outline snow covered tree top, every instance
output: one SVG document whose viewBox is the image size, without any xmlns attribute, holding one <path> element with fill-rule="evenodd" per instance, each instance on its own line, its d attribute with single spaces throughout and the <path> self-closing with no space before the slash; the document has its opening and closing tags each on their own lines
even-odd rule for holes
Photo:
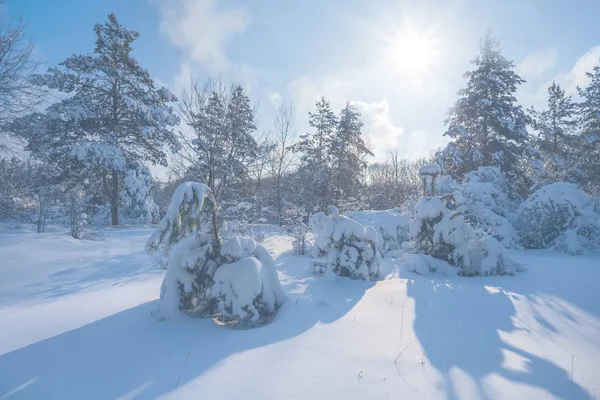
<svg viewBox="0 0 600 400">
<path fill-rule="evenodd" d="M 47 109 L 47 118 L 60 125 L 55 138 L 47 139 L 55 142 L 55 147 L 64 147 L 78 141 L 96 142 L 105 147 L 114 146 L 128 161 L 141 160 L 166 165 L 165 144 L 172 149 L 177 147 L 177 141 L 171 129 L 180 122 L 171 104 L 178 99 L 166 88 L 157 87 L 147 70 L 142 67 L 132 55 L 132 44 L 139 36 L 137 32 L 129 30 L 119 23 L 115 15 L 110 13 L 107 22 L 95 25 L 96 42 L 93 54 L 75 54 L 60 63 L 58 67 L 49 68 L 46 74 L 35 75 L 32 80 L 34 84 L 70 94 Z"/>
<path fill-rule="evenodd" d="M 162 219 L 157 229 L 152 235 L 146 244 L 146 252 L 149 254 L 154 254 L 163 246 L 169 247 L 179 242 L 200 229 L 200 218 L 207 198 L 211 199 L 211 206 L 214 207 L 214 203 L 208 186 L 200 183 L 192 182 L 187 182 L 182 184 L 176 189 L 166 214 Z"/>
</svg>

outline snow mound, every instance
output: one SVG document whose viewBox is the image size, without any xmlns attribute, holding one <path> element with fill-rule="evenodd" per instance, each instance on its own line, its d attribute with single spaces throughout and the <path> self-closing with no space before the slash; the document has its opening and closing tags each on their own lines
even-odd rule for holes
<svg viewBox="0 0 600 400">
<path fill-rule="evenodd" d="M 273 280 L 269 265 L 262 262 L 254 257 L 245 257 L 231 263 L 220 266 L 213 276 L 214 283 L 210 292 L 215 299 L 219 299 L 218 306 L 222 319 L 227 320 L 257 323 L 261 316 L 270 314 L 270 310 L 277 309 L 283 302 L 283 292 L 278 280 Z"/>
<path fill-rule="evenodd" d="M 571 254 L 579 254 L 587 250 L 594 250 L 600 248 L 600 215 L 595 209 L 592 200 L 574 184 L 568 183 L 554 183 L 540 188 L 521 204 L 518 213 L 518 227 L 522 244 L 527 248 L 555 248 Z"/>
</svg>

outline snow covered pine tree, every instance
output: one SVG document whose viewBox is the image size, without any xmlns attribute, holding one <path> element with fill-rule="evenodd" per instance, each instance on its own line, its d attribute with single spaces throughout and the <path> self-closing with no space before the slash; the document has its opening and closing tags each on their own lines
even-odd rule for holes
<svg viewBox="0 0 600 400">
<path fill-rule="evenodd" d="M 73 55 L 61 63 L 59 68 L 50 68 L 46 74 L 34 76 L 32 81 L 36 84 L 69 94 L 64 99 L 48 108 L 46 115 L 33 114 L 28 120 L 31 125 L 36 122 L 42 125 L 42 135 L 31 136 L 30 147 L 37 152 L 47 151 L 57 163 L 68 163 L 76 159 L 80 164 L 78 169 L 84 169 L 88 178 L 102 182 L 105 196 L 109 199 L 112 225 L 118 225 L 120 201 L 123 187 L 121 181 L 132 167 L 139 172 L 126 176 L 130 184 L 133 177 L 141 176 L 138 162 L 145 161 L 166 165 L 165 144 L 175 148 L 178 142 L 170 129 L 180 121 L 170 104 L 178 99 L 165 87 L 158 89 L 147 71 L 131 56 L 132 44 L 140 34 L 121 25 L 114 14 L 110 14 L 106 23 L 95 25 L 96 45 L 93 55 Z M 142 212 L 146 214 L 152 210 L 147 209 Z"/>
<path fill-rule="evenodd" d="M 166 214 L 146 245 L 146 251 L 151 255 L 161 250 L 168 254 L 167 271 L 161 287 L 160 301 L 157 315 L 162 319 L 170 317 L 180 311 L 192 316 L 211 317 L 222 323 L 246 327 L 264 324 L 272 319 L 286 298 L 280 283 L 274 261 L 266 249 L 248 237 L 236 236 L 221 238 L 218 217 L 218 207 L 208 187 L 201 183 L 188 182 L 179 186 L 175 192 Z"/>
<path fill-rule="evenodd" d="M 514 70 L 514 64 L 501 55 L 498 40 L 489 34 L 484 37 L 480 53 L 472 62 L 475 68 L 463 74 L 467 79 L 466 87 L 458 92 L 460 97 L 450 110 L 446 123 L 448 130 L 444 135 L 454 140 L 442 151 L 438 153 L 437 158 L 446 173 L 450 173 L 456 179 L 461 180 L 464 174 L 481 166 L 497 166 L 505 173 L 514 178 L 519 176 L 518 166 L 527 147 L 528 137 L 526 125 L 529 120 L 514 96 L 517 89 L 524 81 Z"/>
</svg>

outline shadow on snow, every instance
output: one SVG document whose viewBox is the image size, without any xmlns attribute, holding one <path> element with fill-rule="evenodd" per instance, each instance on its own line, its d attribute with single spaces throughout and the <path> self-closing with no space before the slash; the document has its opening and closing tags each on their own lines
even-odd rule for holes
<svg viewBox="0 0 600 400">
<path fill-rule="evenodd" d="M 514 383 L 520 383 L 548 391 L 556 398 L 575 400 L 593 398 L 582 387 L 571 381 L 569 372 L 561 368 L 551 361 L 512 345 L 500 337 L 499 330 L 508 333 L 527 330 L 527 326 L 516 319 L 516 310 L 511 297 L 514 293 L 528 298 L 535 297 L 540 293 L 531 293 L 532 283 L 523 284 L 524 273 L 511 277 L 478 277 L 474 278 L 454 277 L 423 277 L 402 270 L 401 276 L 407 280 L 407 295 L 415 300 L 414 332 L 421 348 L 425 350 L 427 363 L 437 369 L 444 380 L 443 390 L 451 400 L 459 397 L 449 372 L 456 368 L 469 375 L 475 383 L 478 398 L 489 399 L 481 380 L 494 373 Z M 525 358 L 526 367 L 523 372 L 504 367 L 507 352 Z M 486 285 L 493 286 L 501 290 L 487 290 Z M 543 325 L 549 323 L 538 315 Z"/>
<path fill-rule="evenodd" d="M 0 396 L 10 394 L 10 398 L 71 398 L 75 399 L 114 398 L 135 393 L 135 398 L 154 398 L 168 393 L 201 375 L 222 360 L 233 354 L 279 342 L 301 334 L 318 323 L 330 323 L 344 316 L 357 304 L 374 282 L 320 279 L 308 276 L 303 281 L 307 286 L 300 296 L 291 295 L 270 325 L 248 330 L 234 330 L 218 326 L 209 320 L 189 318 L 182 316 L 161 323 L 149 314 L 158 301 L 150 302 L 115 314 L 81 327 L 24 347 L 0 356 Z"/>
</svg>

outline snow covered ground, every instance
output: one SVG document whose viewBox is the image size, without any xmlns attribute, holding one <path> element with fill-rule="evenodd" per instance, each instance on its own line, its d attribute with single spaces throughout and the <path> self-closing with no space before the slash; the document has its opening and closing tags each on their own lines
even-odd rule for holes
<svg viewBox="0 0 600 400">
<path fill-rule="evenodd" d="M 163 271 L 157 271 L 142 251 L 151 228 L 105 229 L 105 241 L 76 241 L 63 232 L 36 234 L 26 229 L 0 230 L 0 399 L 131 399 L 136 398 L 263 399 L 600 399 L 600 257 L 573 256 L 547 251 L 516 252 L 511 255 L 531 268 L 514 276 L 470 278 L 414 275 L 387 258 L 382 266 L 389 278 L 378 282 L 355 281 L 327 276 L 318 279 L 308 272 L 309 259 L 290 255 L 291 240 L 284 236 L 270 236 L 264 244 L 277 259 L 280 277 L 289 298 L 271 325 L 251 330 L 236 330 L 218 326 L 211 321 L 182 317 L 160 322 L 150 315 L 158 296 Z"/>
</svg>

